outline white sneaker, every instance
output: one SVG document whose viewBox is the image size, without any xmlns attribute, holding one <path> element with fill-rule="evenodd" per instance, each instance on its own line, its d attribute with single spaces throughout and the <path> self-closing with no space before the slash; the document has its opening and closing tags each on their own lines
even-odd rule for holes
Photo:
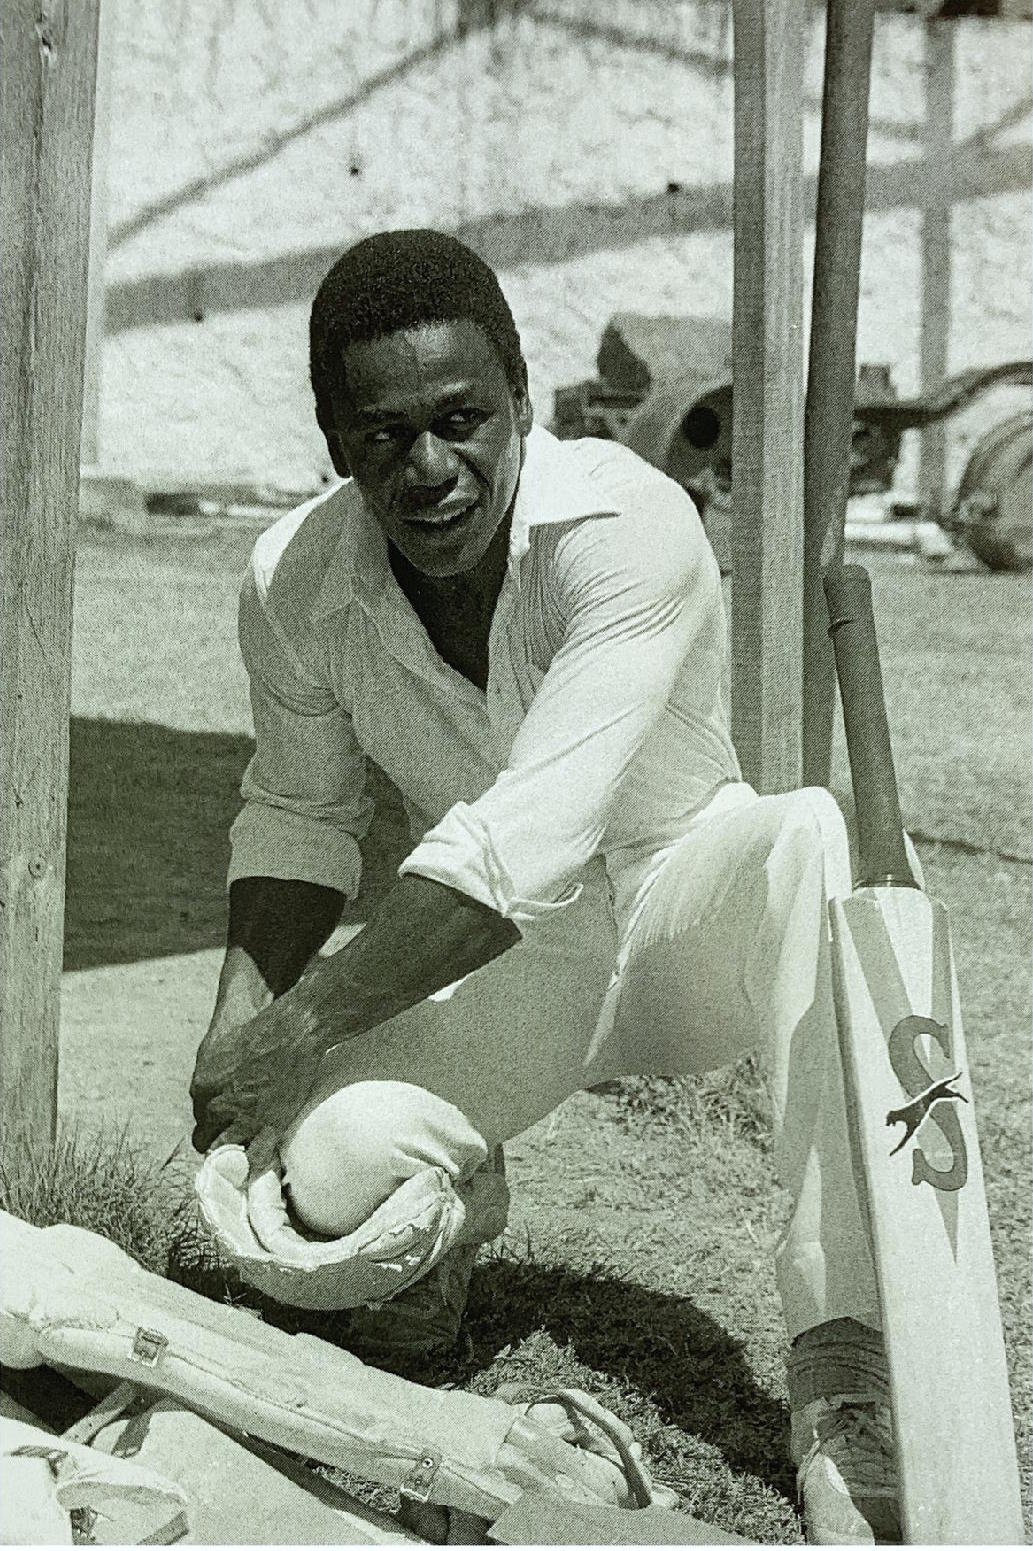
<svg viewBox="0 0 1033 1551">
<path fill-rule="evenodd" d="M 794 1344 L 788 1365 L 791 1418 L 791 1455 L 798 1468 L 797 1478 L 808 1543 L 834 1545 L 900 1544 L 902 1540 L 898 1505 L 897 1474 L 886 1362 L 880 1334 L 855 1321 L 844 1319 L 829 1322 L 804 1333 Z"/>
</svg>

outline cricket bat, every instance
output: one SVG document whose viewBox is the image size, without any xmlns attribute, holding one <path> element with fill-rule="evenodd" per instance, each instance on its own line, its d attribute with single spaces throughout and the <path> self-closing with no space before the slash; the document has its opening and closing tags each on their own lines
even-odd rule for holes
<svg viewBox="0 0 1033 1551">
<path fill-rule="evenodd" d="M 850 897 L 830 903 L 835 994 L 853 1146 L 866 1193 L 889 1371 L 905 1543 L 915 1544 L 1020 1544 L 1024 1539 L 1011 1404 L 971 1081 L 962 1027 L 947 909 L 918 886 L 905 847 L 877 647 L 869 578 L 862 566 L 831 567 L 825 581 L 857 815 L 861 877 Z"/>
</svg>

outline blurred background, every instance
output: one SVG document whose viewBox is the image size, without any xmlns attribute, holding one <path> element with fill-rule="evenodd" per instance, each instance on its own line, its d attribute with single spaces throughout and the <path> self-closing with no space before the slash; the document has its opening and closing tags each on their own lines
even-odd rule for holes
<svg viewBox="0 0 1033 1551">
<path fill-rule="evenodd" d="M 602 331 L 617 313 L 699 320 L 701 355 L 711 351 L 714 321 L 728 328 L 732 295 L 732 15 L 729 0 L 318 0 L 143 0 L 104 0 L 93 235 L 94 285 L 83 460 L 89 469 L 159 487 L 197 479 L 259 481 L 268 499 L 316 490 L 332 471 L 312 414 L 307 381 L 307 309 L 321 277 L 345 245 L 378 228 L 424 224 L 456 233 L 497 267 L 524 340 L 538 419 L 551 421 L 556 390 L 595 377 Z M 912 397 L 963 370 L 1030 356 L 1031 78 L 1029 0 L 980 0 L 974 4 L 883 4 L 876 24 L 858 360 L 873 370 L 877 393 Z M 919 437 L 905 434 L 894 488 L 902 498 L 944 505 L 985 432 L 1028 401 L 1027 390 L 997 385 Z M 818 152 L 823 28 L 816 6 L 806 43 L 805 207 L 811 209 Z M 691 368 L 697 322 L 677 342 Z"/>
</svg>

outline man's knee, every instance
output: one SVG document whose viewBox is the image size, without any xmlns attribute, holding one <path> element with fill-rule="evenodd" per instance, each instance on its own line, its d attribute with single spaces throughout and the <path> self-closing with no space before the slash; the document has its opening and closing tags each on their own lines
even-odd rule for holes
<svg viewBox="0 0 1033 1551">
<path fill-rule="evenodd" d="M 385 1081 L 362 1081 L 347 1085 L 322 1100 L 295 1122 L 282 1147 L 286 1183 L 290 1188 L 292 1206 L 303 1223 L 314 1231 L 338 1237 L 355 1231 L 406 1180 L 426 1167 L 443 1167 L 454 1181 L 464 1181 L 488 1154 L 484 1140 L 454 1105 L 413 1084 Z"/>
<path fill-rule="evenodd" d="M 847 828 L 839 805 L 827 788 L 810 787 L 786 794 L 777 800 L 785 805 L 781 824 L 809 836 L 823 857 L 826 894 L 828 898 L 844 898 L 852 892 L 854 886 Z M 921 862 L 910 836 L 905 833 L 904 843 L 910 865 L 920 888 L 925 886 L 924 873 Z"/>
<path fill-rule="evenodd" d="M 826 897 L 843 897 L 850 893 L 852 886 L 849 843 L 845 822 L 840 807 L 830 792 L 823 787 L 806 787 L 785 795 L 781 800 L 784 804 L 783 827 L 795 835 L 803 836 L 812 854 L 820 858 L 823 866 Z"/>
</svg>

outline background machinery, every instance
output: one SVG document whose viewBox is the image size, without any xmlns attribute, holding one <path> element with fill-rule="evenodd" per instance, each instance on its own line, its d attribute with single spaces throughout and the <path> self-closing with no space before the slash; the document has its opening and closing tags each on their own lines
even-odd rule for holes
<svg viewBox="0 0 1033 1551">
<path fill-rule="evenodd" d="M 683 484 L 695 497 L 723 571 L 730 567 L 732 427 L 731 326 L 723 320 L 705 317 L 672 317 L 617 314 L 604 329 L 597 357 L 598 377 L 556 390 L 553 429 L 559 437 L 596 436 L 621 441 Z M 971 452 L 956 489 L 941 511 L 916 512 L 915 503 L 898 503 L 891 514 L 913 521 L 917 514 L 934 521 L 993 570 L 1030 570 L 1033 560 L 1033 408 L 1006 417 L 984 433 Z M 998 385 L 1033 385 L 1033 361 L 1016 361 L 958 374 L 935 391 L 908 399 L 898 399 L 886 365 L 863 364 L 859 369 L 855 402 L 850 491 L 852 496 L 890 491 L 904 433 L 950 417 Z"/>
</svg>

